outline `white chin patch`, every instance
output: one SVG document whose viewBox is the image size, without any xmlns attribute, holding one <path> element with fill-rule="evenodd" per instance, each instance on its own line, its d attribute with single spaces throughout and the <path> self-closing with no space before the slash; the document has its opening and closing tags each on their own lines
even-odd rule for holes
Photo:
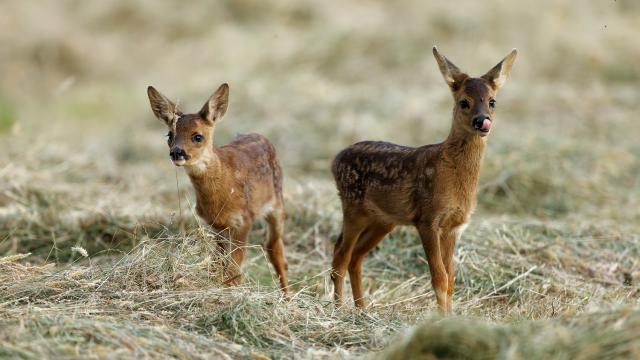
<svg viewBox="0 0 640 360">
<path fill-rule="evenodd" d="M 179 160 L 173 160 L 174 165 L 177 166 L 181 166 L 185 165 L 186 161 L 187 160 L 181 159 Z"/>
</svg>

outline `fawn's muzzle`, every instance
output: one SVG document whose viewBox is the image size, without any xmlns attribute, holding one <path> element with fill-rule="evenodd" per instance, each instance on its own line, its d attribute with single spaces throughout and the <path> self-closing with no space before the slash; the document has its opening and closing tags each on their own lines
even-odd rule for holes
<svg viewBox="0 0 640 360">
<path fill-rule="evenodd" d="M 170 155 L 171 159 L 175 162 L 182 162 L 188 160 L 189 157 L 183 149 L 178 147 L 175 147 L 170 150 Z"/>
<path fill-rule="evenodd" d="M 491 128 L 492 122 L 489 116 L 482 114 L 484 115 L 479 115 L 475 116 L 472 120 L 472 124 L 475 129 L 479 131 L 487 133 L 489 132 Z"/>
</svg>

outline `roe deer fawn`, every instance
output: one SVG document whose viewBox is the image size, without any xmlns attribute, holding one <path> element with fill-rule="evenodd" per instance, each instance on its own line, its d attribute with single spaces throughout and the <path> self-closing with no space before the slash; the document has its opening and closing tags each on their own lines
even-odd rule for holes
<svg viewBox="0 0 640 360">
<path fill-rule="evenodd" d="M 269 227 L 266 246 L 267 254 L 279 277 L 280 287 L 284 293 L 288 294 L 287 270 L 288 266 L 284 255 L 283 226 L 285 216 L 282 189 L 282 171 L 276 156 L 275 147 L 264 137 L 257 134 L 239 135 L 228 145 L 217 147 L 213 144 L 214 129 L 227 110 L 229 90 L 228 84 L 222 84 L 197 113 L 185 114 L 171 101 L 152 87 L 148 87 L 148 95 L 152 110 L 156 117 L 164 122 L 169 127 L 168 140 L 170 156 L 174 164 L 185 168 L 196 193 L 196 210 L 198 215 L 217 231 L 222 233 L 230 240 L 230 245 L 220 245 L 223 252 L 230 253 L 230 260 L 226 270 L 227 284 L 238 284 L 241 279 L 240 268 L 244 255 L 244 250 L 251 227 L 257 218 L 264 217 Z"/>
<path fill-rule="evenodd" d="M 454 101 L 452 126 L 445 142 L 414 148 L 383 142 L 364 141 L 354 144 L 341 151 L 333 161 L 332 170 L 343 207 L 343 228 L 335 246 L 331 275 L 334 285 L 335 304 L 341 306 L 344 276 L 348 268 L 354 300 L 357 307 L 365 306 L 361 284 L 361 265 L 366 254 L 371 250 L 397 225 L 414 225 L 418 230 L 427 259 L 439 309 L 446 314 L 450 314 L 454 282 L 453 254 L 456 241 L 460 236 L 476 203 L 476 189 L 487 136 L 491 128 L 496 104 L 496 92 L 505 83 L 517 54 L 515 49 L 487 73 L 479 78 L 469 77 L 433 47 L 433 53 L 441 72 L 452 93 Z"/>
</svg>

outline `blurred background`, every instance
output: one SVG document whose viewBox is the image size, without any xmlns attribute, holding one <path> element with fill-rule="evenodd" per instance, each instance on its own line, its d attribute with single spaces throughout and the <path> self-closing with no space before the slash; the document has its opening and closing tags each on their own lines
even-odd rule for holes
<svg viewBox="0 0 640 360">
<path fill-rule="evenodd" d="M 515 47 L 520 51 L 511 77 L 499 95 L 496 126 L 491 135 L 483 169 L 479 196 L 481 211 L 527 215 L 546 219 L 561 216 L 591 217 L 596 221 L 619 220 L 626 225 L 638 219 L 640 180 L 640 121 L 636 120 L 640 109 L 640 40 L 640 3 L 630 0 L 587 2 L 545 0 L 515 3 L 507 0 L 447 2 L 404 1 L 231 1 L 157 2 L 152 0 L 93 2 L 67 0 L 34 2 L 0 1 L 0 131 L 4 146 L 0 164 L 4 193 L 0 198 L 5 220 L 27 210 L 16 208 L 16 197 L 28 197 L 28 201 L 70 208 L 71 218 L 94 206 L 143 215 L 163 205 L 176 210 L 176 172 L 168 158 L 164 125 L 151 115 L 145 88 L 153 85 L 188 111 L 196 111 L 222 81 L 231 84 L 230 109 L 216 132 L 216 144 L 225 144 L 237 133 L 260 132 L 274 141 L 284 166 L 288 192 L 314 181 L 327 194 L 334 194 L 328 168 L 333 155 L 355 141 L 369 139 L 416 145 L 438 142 L 445 138 L 450 126 L 451 99 L 430 51 L 434 44 L 459 67 L 473 75 L 482 75 Z M 189 189 L 187 177 L 178 171 L 179 188 Z M 335 195 L 326 202 L 337 206 Z"/>
</svg>

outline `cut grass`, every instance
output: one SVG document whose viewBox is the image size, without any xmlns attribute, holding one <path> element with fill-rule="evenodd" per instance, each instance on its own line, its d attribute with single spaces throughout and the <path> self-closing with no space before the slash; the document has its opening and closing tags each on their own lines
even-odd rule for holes
<svg viewBox="0 0 640 360">
<path fill-rule="evenodd" d="M 250 357 L 257 353 L 272 357 L 338 357 L 360 355 L 383 349 L 395 336 L 425 317 L 435 354 L 464 354 L 465 347 L 456 347 L 456 339 L 477 332 L 477 338 L 469 337 L 468 351 L 486 350 L 486 354 L 501 354 L 512 346 L 527 354 L 528 335 L 540 327 L 569 333 L 569 337 L 595 336 L 590 328 L 582 329 L 579 321 L 564 330 L 563 324 L 574 316 L 600 309 L 604 321 L 624 313 L 604 311 L 625 304 L 631 309 L 639 303 L 637 255 L 640 250 L 637 239 L 619 239 L 614 228 L 565 221 L 544 223 L 517 218 L 487 216 L 472 225 L 457 248 L 457 278 L 454 308 L 460 320 L 434 320 L 435 303 L 424 255 L 414 230 L 402 229 L 393 233 L 364 263 L 365 289 L 371 305 L 363 312 L 354 309 L 350 300 L 344 309 L 334 309 L 327 273 L 330 261 L 332 217 L 313 212 L 313 204 L 326 197 L 330 187 L 319 184 L 311 192 L 292 192 L 288 201 L 296 203 L 292 208 L 308 206 L 308 212 L 298 212 L 289 219 L 290 234 L 302 234 L 303 240 L 288 242 L 287 250 L 293 293 L 291 301 L 283 299 L 262 248 L 251 244 L 244 268 L 246 276 L 244 286 L 228 288 L 221 286 L 225 260 L 216 253 L 218 237 L 202 226 L 185 233 L 143 239 L 125 255 L 108 257 L 90 252 L 87 260 L 80 250 L 71 250 L 80 260 L 64 267 L 49 263 L 28 264 L 32 256 L 9 256 L 0 260 L 0 319 L 8 330 L 1 337 L 8 355 L 31 357 L 103 357 L 108 348 L 125 358 L 144 356 L 204 357 L 217 353 L 235 357 Z M 556 345 L 569 354 L 581 352 L 562 348 L 563 343 L 547 343 L 539 349 L 541 358 Z M 465 316 L 514 323 L 510 325 L 482 323 L 479 319 L 467 324 Z M 254 245 L 262 242 L 264 230 L 259 225 L 251 238 Z M 624 340 L 624 349 L 635 346 L 631 340 Z M 540 319 L 540 323 L 517 323 L 529 319 Z M 212 342 L 220 343 L 203 351 Z M 552 341 L 551 337 L 535 341 Z"/>
</svg>

